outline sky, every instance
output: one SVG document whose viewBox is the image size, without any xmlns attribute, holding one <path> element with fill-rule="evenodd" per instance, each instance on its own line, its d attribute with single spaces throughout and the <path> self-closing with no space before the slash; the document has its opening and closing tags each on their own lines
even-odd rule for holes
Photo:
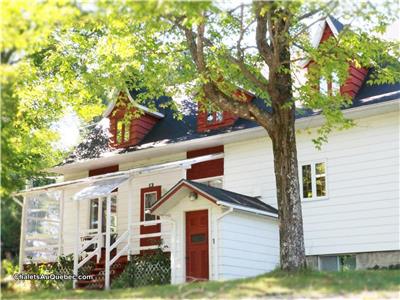
<svg viewBox="0 0 400 300">
<path fill-rule="evenodd" d="M 64 117 L 58 122 L 53 126 L 58 132 L 61 138 L 59 142 L 54 146 L 57 148 L 63 150 L 67 150 L 78 144 L 80 140 L 79 132 L 82 125 L 78 117 L 71 111 L 66 111 Z M 400 41 L 400 20 L 398 20 L 387 28 L 387 32 L 383 35 L 383 39 L 395 41 L 394 40 Z"/>
</svg>

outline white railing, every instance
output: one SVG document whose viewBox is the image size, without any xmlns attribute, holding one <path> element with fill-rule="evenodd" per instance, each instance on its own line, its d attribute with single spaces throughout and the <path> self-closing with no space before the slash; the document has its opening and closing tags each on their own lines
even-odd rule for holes
<svg viewBox="0 0 400 300">
<path fill-rule="evenodd" d="M 157 220 L 153 221 L 145 221 L 133 223 L 128 226 L 128 230 L 122 233 L 115 242 L 111 246 L 107 241 L 106 244 L 105 273 L 105 288 L 108 289 L 110 284 L 110 269 L 113 264 L 123 255 L 127 255 L 128 260 L 130 260 L 130 254 L 135 251 L 151 250 L 158 249 L 159 245 L 143 246 L 140 245 L 140 240 L 144 238 L 155 238 L 163 236 L 170 235 L 170 232 L 161 232 L 161 230 L 156 233 L 140 234 L 140 228 L 143 226 L 151 226 L 160 224 L 167 224 L 171 222 L 166 221 Z M 126 245 L 122 249 L 118 251 L 116 255 L 111 259 L 111 252 L 119 246 L 122 242 L 126 242 Z M 139 234 L 132 235 L 132 227 L 138 226 Z M 131 240 L 138 240 L 138 247 L 133 248 L 131 245 Z"/>
<path fill-rule="evenodd" d="M 74 274 L 77 275 L 80 268 L 84 265 L 95 256 L 97 256 L 97 261 L 99 262 L 101 256 L 101 252 L 102 240 L 103 235 L 100 229 L 87 229 L 81 231 L 79 237 L 80 243 L 76 250 L 76 255 L 77 259 L 74 259 Z M 90 251 L 88 255 L 80 260 L 80 259 L 89 247 L 95 245 L 95 250 Z M 76 280 L 74 280 L 74 287 L 76 284 Z"/>
</svg>

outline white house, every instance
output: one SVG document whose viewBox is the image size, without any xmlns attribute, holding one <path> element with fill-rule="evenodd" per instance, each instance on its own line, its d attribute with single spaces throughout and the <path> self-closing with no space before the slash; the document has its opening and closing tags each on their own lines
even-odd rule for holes
<svg viewBox="0 0 400 300">
<path fill-rule="evenodd" d="M 20 192 L 25 196 L 23 208 L 20 264 L 29 262 L 28 257 L 42 261 L 54 260 L 58 255 L 75 253 L 75 271 L 89 259 L 105 260 L 105 287 L 109 285 L 110 267 L 122 257 L 139 254 L 157 247 L 155 241 L 162 241 L 171 258 L 172 284 L 195 279 L 230 279 L 257 275 L 274 269 L 279 263 L 279 241 L 272 145 L 264 129 L 254 123 L 225 112 L 207 113 L 194 110 L 180 121 L 173 118 L 173 112 L 159 105 L 167 99 L 157 99 L 158 111 L 151 111 L 145 106 L 136 104 L 135 109 L 145 112 L 140 118 L 132 120 L 129 125 L 122 122 L 127 107 L 116 103 L 135 102 L 135 92 L 123 91 L 115 94 L 101 122 L 64 162 L 50 170 L 64 176 L 64 182 Z M 400 84 L 367 85 L 371 70 L 349 66 L 349 78 L 339 90 L 353 97 L 353 104 L 344 110 L 344 114 L 355 121 L 356 126 L 348 130 L 333 132 L 321 150 L 317 150 L 312 142 L 318 128 L 323 122 L 322 115 L 308 111 L 297 118 L 297 142 L 306 252 L 310 266 L 324 270 L 339 270 L 342 266 L 358 269 L 395 264 L 400 262 L 399 117 Z M 334 19 L 329 19 L 321 30 L 319 40 L 338 33 L 343 26 Z M 82 252 L 90 253 L 84 260 L 79 259 Z M 250 101 L 264 102 L 260 99 L 254 98 Z"/>
</svg>

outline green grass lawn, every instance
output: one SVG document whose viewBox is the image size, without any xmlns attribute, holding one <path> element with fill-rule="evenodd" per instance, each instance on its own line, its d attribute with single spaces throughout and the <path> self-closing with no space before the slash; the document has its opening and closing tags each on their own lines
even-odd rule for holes
<svg viewBox="0 0 400 300">
<path fill-rule="evenodd" d="M 306 271 L 294 274 L 289 274 L 279 271 L 272 272 L 261 276 L 245 279 L 220 282 L 204 282 L 176 285 L 152 286 L 139 288 L 119 289 L 104 291 L 69 290 L 65 291 L 45 290 L 33 292 L 15 293 L 3 290 L 2 299 L 109 299 L 132 298 L 167 298 L 180 299 L 195 298 L 224 299 L 239 298 L 272 297 L 284 298 L 289 297 L 306 297 L 317 298 L 327 296 L 345 296 L 365 295 L 361 298 L 371 299 L 398 298 L 400 287 L 400 270 L 371 270 L 369 271 L 323 272 Z"/>
</svg>

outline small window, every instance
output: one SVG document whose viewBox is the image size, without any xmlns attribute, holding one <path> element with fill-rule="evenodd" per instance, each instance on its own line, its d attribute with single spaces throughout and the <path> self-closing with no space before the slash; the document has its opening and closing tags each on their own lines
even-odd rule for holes
<svg viewBox="0 0 400 300">
<path fill-rule="evenodd" d="M 100 199 L 96 198 L 90 200 L 90 213 L 89 228 L 92 229 L 97 229 L 99 221 L 98 218 L 99 200 Z M 117 230 L 117 197 L 115 194 L 111 196 L 111 216 L 110 220 L 111 226 L 111 232 L 116 232 Z M 106 216 L 106 198 L 101 198 L 102 200 L 102 232 L 106 232 L 106 221 L 107 223 Z"/>
<path fill-rule="evenodd" d="M 326 79 L 327 78 L 321 77 L 319 81 L 319 90 L 322 95 L 327 95 L 328 93 L 328 83 Z"/>
<path fill-rule="evenodd" d="M 325 162 L 314 163 L 306 164 L 302 165 L 301 170 L 302 199 L 308 199 L 324 197 L 327 195 L 327 191 L 326 186 L 327 186 L 326 179 L 326 166 Z"/>
<path fill-rule="evenodd" d="M 125 143 L 129 141 L 130 139 L 130 122 L 128 125 L 125 121 L 121 119 L 117 121 L 116 131 L 117 129 L 116 136 L 116 142 L 119 144 Z"/>
<path fill-rule="evenodd" d="M 332 94 L 335 95 L 339 93 L 340 93 L 340 84 L 339 79 L 337 73 L 333 72 L 335 73 L 332 73 L 331 86 Z"/>
<path fill-rule="evenodd" d="M 355 270 L 356 268 L 356 256 L 354 255 L 327 255 L 325 256 L 320 256 L 318 257 L 319 265 L 319 270 L 324 271 L 340 271 Z"/>
<path fill-rule="evenodd" d="M 155 216 L 151 214 L 145 212 L 152 207 L 155 203 L 157 200 L 157 192 L 149 192 L 144 194 L 144 221 L 152 221 L 156 219 L 156 216 Z"/>
<path fill-rule="evenodd" d="M 211 111 L 207 112 L 207 122 L 208 124 L 212 124 L 221 123 L 223 120 L 223 112 L 217 111 L 219 112 L 209 112 Z"/>
<path fill-rule="evenodd" d="M 324 271 L 339 271 L 339 260 L 338 256 L 319 256 L 319 270 Z"/>
</svg>

